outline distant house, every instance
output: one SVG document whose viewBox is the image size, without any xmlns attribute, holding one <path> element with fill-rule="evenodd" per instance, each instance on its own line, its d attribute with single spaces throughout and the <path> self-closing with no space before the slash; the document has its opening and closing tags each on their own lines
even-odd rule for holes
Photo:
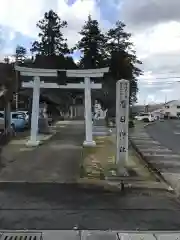
<svg viewBox="0 0 180 240">
<path fill-rule="evenodd" d="M 132 106 L 132 111 L 133 115 L 134 115 L 145 112 L 153 112 L 162 108 L 164 104 L 157 104 L 141 105 L 137 105 L 139 104 Z"/>
<path fill-rule="evenodd" d="M 162 107 L 157 109 L 153 111 L 151 111 L 151 113 L 157 116 L 161 114 L 162 114 L 166 117 L 175 118 L 180 116 L 180 100 L 171 100 L 173 101 L 166 102 L 166 103 L 162 105 Z"/>
</svg>

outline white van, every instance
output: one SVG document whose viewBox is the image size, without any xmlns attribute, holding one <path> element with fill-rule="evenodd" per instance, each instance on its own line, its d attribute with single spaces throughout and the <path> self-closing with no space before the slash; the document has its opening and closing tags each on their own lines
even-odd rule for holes
<svg viewBox="0 0 180 240">
<path fill-rule="evenodd" d="M 146 120 L 150 122 L 151 122 L 155 121 L 155 117 L 150 113 L 140 113 L 139 115 L 134 118 L 137 120 L 142 121 Z"/>
</svg>

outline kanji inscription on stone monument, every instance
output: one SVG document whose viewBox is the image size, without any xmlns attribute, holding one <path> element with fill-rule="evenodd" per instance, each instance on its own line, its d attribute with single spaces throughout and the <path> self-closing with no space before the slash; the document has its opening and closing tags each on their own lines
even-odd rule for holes
<svg viewBox="0 0 180 240">
<path fill-rule="evenodd" d="M 121 161 L 127 161 L 128 157 L 128 131 L 129 111 L 129 81 L 127 80 L 119 80 L 116 85 L 116 137 L 117 141 L 116 156 L 116 163 L 118 163 Z"/>
</svg>

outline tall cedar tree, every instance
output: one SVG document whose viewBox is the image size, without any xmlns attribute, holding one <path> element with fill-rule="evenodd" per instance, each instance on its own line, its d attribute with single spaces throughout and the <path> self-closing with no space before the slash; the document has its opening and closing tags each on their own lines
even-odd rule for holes
<svg viewBox="0 0 180 240">
<path fill-rule="evenodd" d="M 23 63 L 25 61 L 27 52 L 26 48 L 22 47 L 24 46 L 17 45 L 15 52 L 15 56 L 14 54 L 15 57 L 15 61 L 18 63 Z"/>
<path fill-rule="evenodd" d="M 39 41 L 35 41 L 32 45 L 31 52 L 37 54 L 34 63 L 34 67 L 44 68 L 61 69 L 73 69 L 77 68 L 76 64 L 71 56 L 64 56 L 70 53 L 67 44 L 67 39 L 65 39 L 63 35 L 62 30 L 67 27 L 67 22 L 60 19 L 60 18 L 54 11 L 50 10 L 44 14 L 44 18 L 37 23 L 37 27 L 39 28 L 40 32 L 38 35 L 40 39 Z M 53 89 L 47 89 L 48 93 L 58 98 L 61 103 L 61 107 L 67 109 L 72 100 L 71 97 L 71 90 Z M 51 82 L 55 81 L 59 84 L 63 84 L 67 81 L 64 75 L 63 77 L 61 71 L 61 76 L 55 79 L 52 77 Z"/>
<path fill-rule="evenodd" d="M 75 48 L 76 49 L 80 50 L 82 54 L 79 64 L 80 67 L 85 68 L 97 68 L 103 65 L 103 52 L 102 50 L 105 43 L 105 39 L 103 34 L 101 32 L 98 21 L 96 20 L 92 20 L 91 16 L 89 14 L 88 19 L 80 32 L 80 34 L 82 37 L 80 41 L 77 44 Z"/>
<path fill-rule="evenodd" d="M 39 32 L 38 36 L 40 39 L 39 41 L 35 41 L 32 45 L 31 51 L 32 53 L 36 53 L 40 55 L 50 56 L 59 55 L 63 55 L 69 53 L 69 50 L 67 45 L 67 41 L 68 40 L 63 37 L 62 29 L 67 27 L 67 23 L 66 21 L 62 21 L 58 15 L 52 10 L 49 11 L 44 14 L 44 18 L 37 23 L 37 26 L 40 30 L 40 34 Z"/>
<path fill-rule="evenodd" d="M 120 21 L 117 21 L 115 27 L 109 30 L 106 35 L 106 40 L 107 40 L 105 48 L 106 56 L 106 60 L 110 68 L 111 81 L 105 81 L 104 90 L 106 94 L 104 101 L 106 102 L 106 107 L 112 108 L 112 115 L 116 114 L 115 113 L 115 99 L 115 92 L 116 84 L 117 80 L 124 79 L 129 80 L 130 84 L 130 103 L 135 102 L 136 100 L 136 95 L 138 90 L 137 81 L 137 77 L 141 74 L 141 70 L 137 66 L 142 63 L 136 58 L 136 53 L 133 49 L 133 45 L 130 40 L 131 34 L 125 32 L 124 27 L 125 29 L 125 24 Z"/>
</svg>

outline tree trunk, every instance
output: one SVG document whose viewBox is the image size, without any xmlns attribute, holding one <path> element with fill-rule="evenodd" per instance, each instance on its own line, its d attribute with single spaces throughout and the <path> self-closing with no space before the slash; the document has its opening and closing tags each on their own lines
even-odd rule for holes
<svg viewBox="0 0 180 240">
<path fill-rule="evenodd" d="M 8 140 L 10 139 L 11 133 L 11 129 L 12 131 L 11 126 L 11 105 L 10 101 L 6 100 L 5 100 L 4 115 L 5 116 L 4 121 L 5 131 L 7 139 Z"/>
</svg>

